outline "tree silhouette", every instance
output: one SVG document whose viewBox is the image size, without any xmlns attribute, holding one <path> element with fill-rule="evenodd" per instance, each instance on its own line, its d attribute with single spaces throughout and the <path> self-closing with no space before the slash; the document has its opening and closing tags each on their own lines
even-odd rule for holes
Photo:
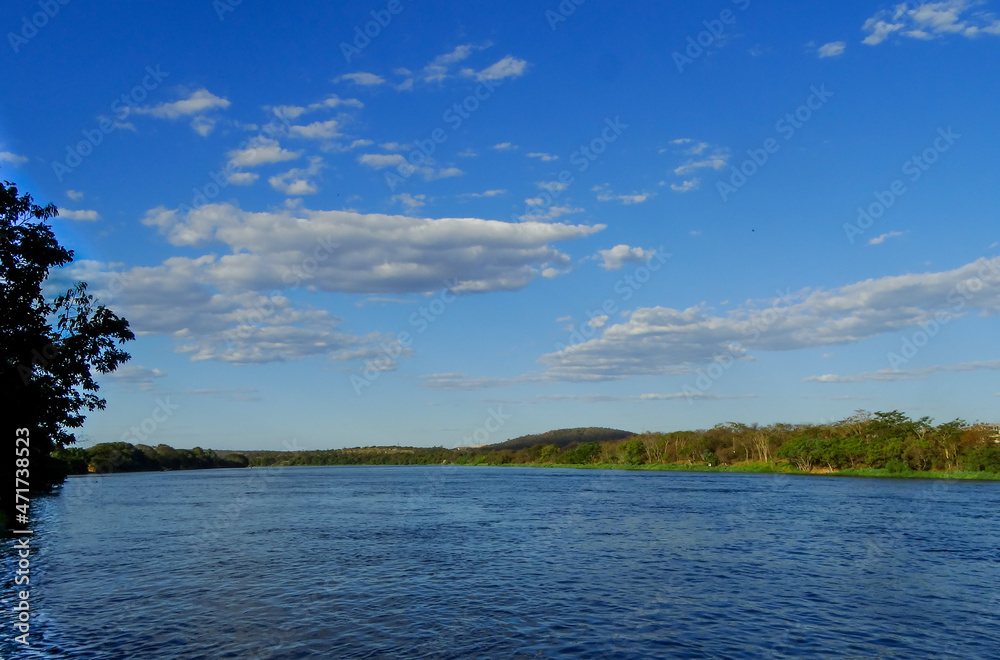
<svg viewBox="0 0 1000 660">
<path fill-rule="evenodd" d="M 19 195 L 16 186 L 7 180 L 0 188 L 0 353 L 0 392 L 8 412 L 3 419 L 4 468 L 0 477 L 0 501 L 4 518 L 0 529 L 7 529 L 15 521 L 15 488 L 29 482 L 31 493 L 47 492 L 65 479 L 66 467 L 50 454 L 75 442 L 72 430 L 84 424 L 85 412 L 105 408 L 106 401 L 96 395 L 99 387 L 91 372 L 110 373 L 131 357 L 119 345 L 134 338 L 127 321 L 96 303 L 82 282 L 51 301 L 46 299 L 42 289 L 51 269 L 71 263 L 75 254 L 60 245 L 46 221 L 59 214 L 54 205 L 39 208 L 28 194 Z M 28 456 L 16 454 L 25 446 L 24 438 L 28 437 Z"/>
</svg>

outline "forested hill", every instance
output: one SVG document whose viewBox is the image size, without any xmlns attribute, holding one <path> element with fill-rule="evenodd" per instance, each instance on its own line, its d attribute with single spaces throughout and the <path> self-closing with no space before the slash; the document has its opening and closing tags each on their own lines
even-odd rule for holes
<svg viewBox="0 0 1000 660">
<path fill-rule="evenodd" d="M 515 450 L 525 449 L 539 445 L 556 445 L 560 447 L 565 447 L 574 443 L 584 443 L 588 442 L 599 443 L 624 439 L 636 435 L 631 432 L 609 428 L 588 427 L 584 428 L 560 429 L 540 434 L 527 435 L 508 440 L 504 442 L 480 447 L 486 450 Z"/>
</svg>

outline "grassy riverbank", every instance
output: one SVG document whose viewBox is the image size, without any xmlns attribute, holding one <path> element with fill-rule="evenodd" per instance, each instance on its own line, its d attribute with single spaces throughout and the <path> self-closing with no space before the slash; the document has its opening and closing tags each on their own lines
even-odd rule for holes
<svg viewBox="0 0 1000 660">
<path fill-rule="evenodd" d="M 687 472 L 786 474 L 800 476 L 874 478 L 917 479 L 993 480 L 1000 481 L 1000 473 L 956 470 L 950 471 L 893 471 L 886 469 L 864 468 L 858 469 L 802 471 L 792 465 L 782 464 L 752 463 L 716 466 L 677 464 L 658 464 L 628 465 L 607 463 L 585 464 L 587 465 L 551 463 L 547 464 L 535 463 L 520 465 L 507 464 L 512 467 L 556 468 L 593 470 L 658 471 Z"/>
</svg>

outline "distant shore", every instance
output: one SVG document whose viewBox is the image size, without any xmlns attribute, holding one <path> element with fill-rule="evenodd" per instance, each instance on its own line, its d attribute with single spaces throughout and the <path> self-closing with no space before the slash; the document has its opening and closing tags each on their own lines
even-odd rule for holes
<svg viewBox="0 0 1000 660">
<path fill-rule="evenodd" d="M 796 476 L 872 478 L 914 479 L 943 479 L 1000 481 L 1000 473 L 967 471 L 958 470 L 952 471 L 891 471 L 887 469 L 866 468 L 837 470 L 819 469 L 804 471 L 789 465 L 755 463 L 740 465 L 726 465 L 718 466 L 674 464 L 650 464 L 636 465 L 614 464 L 536 464 L 507 464 L 499 467 L 514 467 L 579 469 L 590 470 L 595 469 L 629 471 L 658 471 L 710 473 L 743 473 L 782 474 Z"/>
</svg>

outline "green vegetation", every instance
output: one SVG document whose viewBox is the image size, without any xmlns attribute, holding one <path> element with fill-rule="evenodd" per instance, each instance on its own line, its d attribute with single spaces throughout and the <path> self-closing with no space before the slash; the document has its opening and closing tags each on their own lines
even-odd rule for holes
<svg viewBox="0 0 1000 660">
<path fill-rule="evenodd" d="M 928 418 L 913 420 L 899 412 L 859 413 L 834 424 L 751 426 L 735 423 L 721 424 L 707 430 L 633 434 L 609 429 L 570 429 L 516 439 L 500 444 L 474 448 L 369 447 L 318 451 L 246 451 L 176 450 L 165 445 L 154 447 L 117 442 L 96 445 L 88 449 L 70 448 L 54 453 L 71 473 L 191 469 L 225 467 L 392 465 L 496 465 L 606 469 L 817 474 L 863 477 L 985 479 L 1000 479 L 1000 433 L 995 426 L 954 421 L 934 426 Z M 540 441 L 526 446 L 524 438 Z"/>
<path fill-rule="evenodd" d="M 100 389 L 92 371 L 107 375 L 131 357 L 119 346 L 135 338 L 127 321 L 96 302 L 82 282 L 50 301 L 42 290 L 51 270 L 73 262 L 74 253 L 60 245 L 47 221 L 59 214 L 55 206 L 37 207 L 29 194 L 20 195 L 15 185 L 6 180 L 0 188 L 0 383 L 5 409 L 3 432 L 4 454 L 15 457 L 0 474 L 0 502 L 0 529 L 6 530 L 17 514 L 24 516 L 29 505 L 25 502 L 16 507 L 15 487 L 27 487 L 33 492 L 46 492 L 65 479 L 64 463 L 53 458 L 53 454 L 76 442 L 72 430 L 83 425 L 86 412 L 105 408 L 106 401 L 95 394 Z"/>
<path fill-rule="evenodd" d="M 934 426 L 929 418 L 913 420 L 898 411 L 871 413 L 861 411 L 846 419 L 832 424 L 751 426 L 735 423 L 721 424 L 707 430 L 633 434 L 609 429 L 571 429 L 524 437 L 495 445 L 451 450 L 443 448 L 376 447 L 308 452 L 245 452 L 251 466 L 304 465 L 418 465 L 423 464 L 500 465 L 706 471 L 779 472 L 794 474 L 837 474 L 844 476 L 1000 478 L 1000 434 L 995 426 L 954 421 Z"/>
<path fill-rule="evenodd" d="M 247 467 L 249 462 L 246 456 L 233 452 L 224 452 L 225 455 L 198 447 L 191 449 L 177 449 L 161 444 L 156 447 L 119 442 L 97 444 L 87 449 L 74 447 L 54 452 L 53 457 L 64 462 L 68 473 L 73 474 L 131 472 Z"/>
</svg>

